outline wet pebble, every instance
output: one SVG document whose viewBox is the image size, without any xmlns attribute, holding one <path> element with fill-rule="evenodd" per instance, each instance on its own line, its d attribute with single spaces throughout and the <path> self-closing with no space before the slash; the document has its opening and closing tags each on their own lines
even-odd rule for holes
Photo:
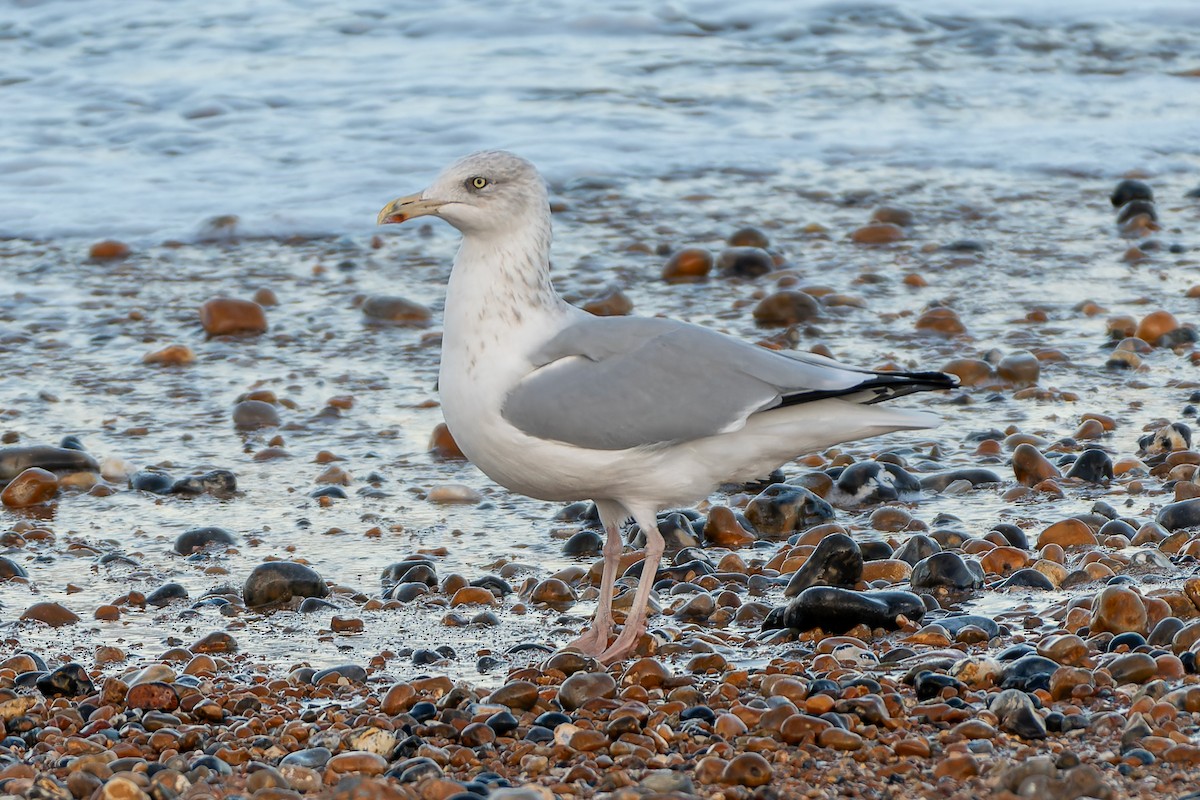
<svg viewBox="0 0 1200 800">
<path fill-rule="evenodd" d="M 581 707 L 591 700 L 598 698 L 608 698 L 614 696 L 616 689 L 615 680 L 606 672 L 589 673 L 585 672 L 576 672 L 567 678 L 561 685 L 557 695 L 559 702 L 566 711 L 572 711 Z"/>
<path fill-rule="evenodd" d="M 1046 480 L 1061 477 L 1059 470 L 1045 458 L 1039 450 L 1031 444 L 1024 443 L 1018 445 L 1013 453 L 1012 465 L 1015 476 L 1018 482 L 1026 486 L 1033 487 Z"/>
<path fill-rule="evenodd" d="M 1147 634 L 1147 613 L 1145 603 L 1138 593 L 1124 586 L 1112 585 L 1104 588 L 1093 602 L 1090 627 L 1093 632 L 1111 632 L 1117 634 L 1128 632 Z"/>
<path fill-rule="evenodd" d="M 72 662 L 59 667 L 37 679 L 36 686 L 39 692 L 46 697 L 57 697 L 61 696 L 74 697 L 91 694 L 96 690 L 86 670 L 77 663 Z"/>
<path fill-rule="evenodd" d="M 766 250 L 756 247 L 730 247 L 721 251 L 716 262 L 716 268 L 723 277 L 749 278 L 756 278 L 773 271 L 775 267 L 772 257 Z"/>
<path fill-rule="evenodd" d="M 372 322 L 408 327 L 424 327 L 432 320 L 432 312 L 426 307 L 402 297 L 394 296 L 380 295 L 366 298 L 361 305 L 363 314 Z"/>
<path fill-rule="evenodd" d="M 256 302 L 226 297 L 218 297 L 206 301 L 200 308 L 199 314 L 202 327 L 209 336 L 216 336 L 240 334 L 258 334 L 266 332 L 268 327 L 264 309 Z"/>
<path fill-rule="evenodd" d="M 259 400 L 242 400 L 233 407 L 232 418 L 235 428 L 245 431 L 254 430 L 271 427 L 277 427 L 282 423 L 278 412 L 273 404 Z"/>
<path fill-rule="evenodd" d="M 774 609 L 763 622 L 763 630 L 783 629 L 808 630 L 818 627 L 828 633 L 842 633 L 860 625 L 893 629 L 898 628 L 898 618 L 903 617 L 917 622 L 925 615 L 925 606 L 918 596 L 909 592 L 893 591 L 860 592 L 843 588 L 818 586 L 801 591 L 787 605 Z"/>
<path fill-rule="evenodd" d="M 846 534 L 834 533 L 822 539 L 806 561 L 791 577 L 785 590 L 785 597 L 793 597 L 813 585 L 853 587 L 862 576 L 864 560 L 858 544 Z"/>
<path fill-rule="evenodd" d="M 967 562 L 955 552 L 941 552 L 931 555 L 914 565 L 910 581 L 913 591 L 944 589 L 957 592 L 968 591 L 981 587 L 983 582 L 982 570 L 976 561 Z"/>
<path fill-rule="evenodd" d="M 80 621 L 80 617 L 70 610 L 58 603 L 46 601 L 32 604 L 22 614 L 19 619 L 29 621 L 38 621 L 55 628 L 74 624 Z"/>
<path fill-rule="evenodd" d="M 685 248 L 674 253 L 668 260 L 662 270 L 661 276 L 663 280 L 672 283 L 694 282 L 704 280 L 714 268 L 714 258 L 710 251 L 698 248 Z"/>
<path fill-rule="evenodd" d="M 0 503 L 9 508 L 26 508 L 48 502 L 59 493 L 59 479 L 50 471 L 35 466 L 21 471 L 0 493 Z"/>
<path fill-rule="evenodd" d="M 767 296 L 756 305 L 753 311 L 753 316 L 757 324 L 764 326 L 791 326 L 819 318 L 821 314 L 821 306 L 817 300 L 804 292 L 789 290 L 783 290 Z"/>
<path fill-rule="evenodd" d="M 255 608 L 286 603 L 294 598 L 317 597 L 328 596 L 329 590 L 324 581 L 316 571 L 305 565 L 294 562 L 267 562 L 255 568 L 245 582 L 242 593 L 245 604 L 251 608 Z"/>
<path fill-rule="evenodd" d="M 806 489 L 786 484 L 774 484 L 761 492 L 746 506 L 745 517 L 758 533 L 774 540 L 785 539 L 793 533 L 834 518 L 834 512 L 830 504 Z"/>
<path fill-rule="evenodd" d="M 183 532 L 176 538 L 173 548 L 178 555 L 190 555 L 196 551 L 219 547 L 221 548 L 233 546 L 237 543 L 236 536 L 231 532 L 223 528 L 212 526 L 193 528 Z"/>
</svg>

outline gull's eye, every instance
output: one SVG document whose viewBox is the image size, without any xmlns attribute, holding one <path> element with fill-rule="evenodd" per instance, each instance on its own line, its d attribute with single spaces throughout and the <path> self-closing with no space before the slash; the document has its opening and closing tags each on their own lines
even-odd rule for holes
<svg viewBox="0 0 1200 800">
<path fill-rule="evenodd" d="M 480 190 L 488 186 L 490 182 L 486 177 L 479 176 L 468 179 L 468 186 L 477 190 Z"/>
</svg>

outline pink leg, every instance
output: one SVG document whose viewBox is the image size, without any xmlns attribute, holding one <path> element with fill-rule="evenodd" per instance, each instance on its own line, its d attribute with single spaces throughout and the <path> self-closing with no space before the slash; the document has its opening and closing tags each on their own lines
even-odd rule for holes
<svg viewBox="0 0 1200 800">
<path fill-rule="evenodd" d="M 582 635 L 565 647 L 592 656 L 598 656 L 607 648 L 609 635 L 613 627 L 612 604 L 619 565 L 624 546 L 621 534 L 621 524 L 624 520 L 624 509 L 613 502 L 596 502 L 606 529 L 606 539 L 603 551 L 604 561 L 598 606 L 591 625 Z"/>
<path fill-rule="evenodd" d="M 610 664 L 628 657 L 635 649 L 640 638 L 646 627 L 649 597 L 653 587 L 665 544 L 657 526 L 657 521 L 654 513 L 635 512 L 635 518 L 645 535 L 646 541 L 645 556 L 642 571 L 629 616 L 621 633 L 611 646 L 599 655 L 599 660 L 606 664 Z"/>
</svg>

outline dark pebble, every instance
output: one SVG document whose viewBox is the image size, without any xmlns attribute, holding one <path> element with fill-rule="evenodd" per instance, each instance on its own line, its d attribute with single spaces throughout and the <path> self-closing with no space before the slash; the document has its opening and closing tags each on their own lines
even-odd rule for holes
<svg viewBox="0 0 1200 800">
<path fill-rule="evenodd" d="M 75 697 L 92 694 L 95 689 L 86 670 L 78 663 L 70 662 L 38 678 L 35 684 L 38 691 L 45 697 L 55 697 L 60 696 Z"/>
<path fill-rule="evenodd" d="M 990 529 L 1000 534 L 1010 546 L 1025 550 L 1029 550 L 1029 544 L 1027 535 L 1022 529 L 1010 523 L 998 523 Z"/>
<path fill-rule="evenodd" d="M 896 464 L 876 461 L 859 461 L 845 468 L 836 479 L 833 492 L 829 499 L 840 507 L 848 507 L 894 501 L 912 502 L 918 498 L 922 489 L 922 481 Z"/>
<path fill-rule="evenodd" d="M 594 557 L 601 553 L 605 539 L 600 532 L 590 529 L 585 529 L 571 536 L 563 545 L 563 555 L 570 557 Z"/>
<path fill-rule="evenodd" d="M 171 582 L 165 584 L 148 594 L 145 599 L 146 604 L 160 608 L 165 606 L 176 600 L 184 600 L 188 599 L 188 594 L 186 589 L 179 583 Z"/>
<path fill-rule="evenodd" d="M 214 545 L 224 547 L 235 545 L 237 540 L 234 534 L 223 528 L 210 526 L 187 530 L 179 535 L 174 544 L 174 551 L 181 555 L 191 555 L 194 551 L 204 549 Z"/>
<path fill-rule="evenodd" d="M 333 755 L 330 749 L 318 746 L 296 751 L 289 753 L 280 760 L 280 765 L 288 765 L 301 766 L 318 770 L 322 769 Z"/>
<path fill-rule="evenodd" d="M 965 692 L 967 687 L 963 683 L 948 675 L 928 670 L 919 671 L 914 677 L 913 686 L 917 699 L 922 702 L 942 695 L 947 688 L 953 689 L 960 693 Z"/>
<path fill-rule="evenodd" d="M 57 473 L 80 472 L 100 472 L 100 466 L 94 458 L 78 449 L 40 445 L 0 448 L 0 482 L 10 481 L 26 469 L 35 467 Z"/>
<path fill-rule="evenodd" d="M 28 577 L 27 571 L 21 566 L 9 558 L 0 556 L 0 580 L 8 580 L 15 577 Z"/>
<path fill-rule="evenodd" d="M 816 586 L 805 590 L 796 596 L 786 605 L 772 610 L 761 625 L 763 630 L 783 629 L 808 630 L 818 627 L 829 633 L 842 633 L 860 624 L 873 628 L 897 629 L 897 616 L 902 616 L 917 622 L 925 615 L 925 605 L 918 596 L 909 592 L 895 591 L 860 592 L 844 588 Z"/>
<path fill-rule="evenodd" d="M 131 489 L 149 492 L 157 494 L 167 494 L 171 493 L 175 480 L 169 473 L 147 470 L 139 470 L 129 476 L 129 485 Z"/>
<path fill-rule="evenodd" d="M 314 674 L 311 681 L 313 685 L 318 685 L 326 678 L 332 675 L 338 676 L 355 683 L 361 683 L 366 681 L 367 677 L 367 672 L 363 667 L 352 664 L 345 664 L 320 670 Z"/>
<path fill-rule="evenodd" d="M 982 570 L 976 561 L 965 561 L 957 553 L 941 552 L 930 556 L 915 565 L 909 582 L 914 591 L 943 589 L 960 592 L 967 591 L 981 587 L 983 582 Z"/>
<path fill-rule="evenodd" d="M 729 247 L 719 253 L 716 264 L 719 272 L 724 277 L 755 278 L 764 275 L 774 270 L 774 262 L 770 254 L 761 248 L 753 247 Z"/>
<path fill-rule="evenodd" d="M 922 490 L 937 492 L 941 492 L 950 484 L 958 480 L 966 480 L 974 486 L 1002 482 L 1001 477 L 991 470 L 976 468 L 965 468 L 921 475 L 919 480 Z M 999 437 L 1003 439 L 1003 434 Z"/>
<path fill-rule="evenodd" d="M 1016 689 L 1023 692 L 1031 692 L 1039 689 L 1048 690 L 1050 685 L 1050 678 L 1059 667 L 1055 661 L 1038 655 L 1025 655 L 1007 664 L 1001 674 L 1000 685 L 1002 689 Z"/>
<path fill-rule="evenodd" d="M 984 631 L 990 639 L 998 637 L 1001 632 L 998 624 L 989 617 L 975 614 L 961 614 L 936 620 L 936 623 L 946 629 L 953 637 L 965 628 L 970 627 L 977 627 Z"/>
<path fill-rule="evenodd" d="M 281 561 L 264 563 L 255 568 L 247 579 L 243 588 L 243 600 L 248 608 L 254 608 L 284 603 L 295 597 L 326 597 L 330 592 L 324 581 L 316 571 L 307 566 L 298 563 Z"/>
<path fill-rule="evenodd" d="M 785 539 L 793 533 L 830 520 L 834 518 L 834 511 L 829 503 L 806 489 L 788 484 L 775 484 L 764 490 L 749 503 L 745 512 L 746 519 L 761 534 L 775 540 Z"/>
<path fill-rule="evenodd" d="M 904 561 L 913 566 L 932 555 L 942 551 L 941 545 L 931 537 L 925 534 L 918 534 L 909 538 L 895 551 L 893 558 Z"/>
<path fill-rule="evenodd" d="M 791 577 L 784 592 L 785 597 L 792 597 L 813 586 L 831 586 L 852 587 L 861 579 L 864 560 L 858 544 L 848 535 L 836 532 L 822 539 L 807 560 Z"/>
<path fill-rule="evenodd" d="M 1164 505 L 1158 512 L 1155 519 L 1158 523 L 1168 530 L 1172 531 L 1200 526 L 1200 498 L 1193 498 Z"/>
<path fill-rule="evenodd" d="M 309 493 L 309 497 L 316 499 L 325 497 L 335 499 L 348 499 L 348 495 L 342 486 L 334 485 L 328 485 L 317 488 Z"/>
<path fill-rule="evenodd" d="M 237 481 L 236 476 L 232 471 L 225 469 L 218 469 L 209 471 L 198 476 L 190 476 L 176 481 L 172 487 L 172 494 L 199 495 L 207 493 L 222 498 L 228 497 L 237 492 Z"/>
<path fill-rule="evenodd" d="M 1111 205 L 1115 208 L 1119 208 L 1134 200 L 1145 200 L 1153 202 L 1154 198 L 1152 188 L 1144 181 L 1132 179 L 1126 179 L 1119 182 L 1110 196 Z"/>
<path fill-rule="evenodd" d="M 1055 588 L 1049 578 L 1034 568 L 1023 568 L 1014 572 L 997 587 L 1001 589 L 1015 589 L 1019 588 L 1051 591 Z"/>
<path fill-rule="evenodd" d="M 1117 224 L 1124 223 L 1139 215 L 1146 215 L 1152 220 L 1157 221 L 1158 217 L 1155 205 L 1151 200 L 1134 199 L 1120 207 L 1117 213 Z"/>
<path fill-rule="evenodd" d="M 1074 463 L 1067 473 L 1067 478 L 1076 478 L 1093 484 L 1106 484 L 1114 478 L 1112 459 L 1104 451 L 1096 449 L 1090 449 L 1084 451 Z"/>
</svg>

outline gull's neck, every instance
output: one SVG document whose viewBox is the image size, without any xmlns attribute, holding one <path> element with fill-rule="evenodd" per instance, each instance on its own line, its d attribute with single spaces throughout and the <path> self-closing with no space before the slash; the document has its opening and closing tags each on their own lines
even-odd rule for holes
<svg viewBox="0 0 1200 800">
<path fill-rule="evenodd" d="M 465 338 L 477 339 L 485 332 L 501 337 L 505 331 L 514 332 L 530 323 L 545 327 L 547 317 L 561 317 L 570 306 L 554 291 L 549 272 L 551 233 L 549 217 L 548 212 L 535 219 L 524 220 L 500 234 L 465 233 L 449 280 L 444 318 L 444 345 L 462 344 Z"/>
</svg>

